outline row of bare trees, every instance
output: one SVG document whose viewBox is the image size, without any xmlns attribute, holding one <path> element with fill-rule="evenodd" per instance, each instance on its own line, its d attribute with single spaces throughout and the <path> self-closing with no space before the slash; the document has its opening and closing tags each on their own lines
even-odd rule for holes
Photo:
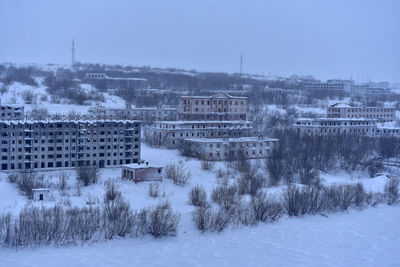
<svg viewBox="0 0 400 267">
<path fill-rule="evenodd" d="M 237 185 L 233 184 L 230 185 L 226 184 L 216 187 L 211 194 L 210 201 L 208 200 L 206 191 L 200 186 L 193 187 L 189 194 L 189 203 L 195 207 L 193 214 L 193 220 L 200 231 L 214 231 L 218 232 L 222 231 L 230 224 L 236 224 L 251 225 L 260 222 L 273 222 L 279 220 L 283 215 L 292 216 L 297 216 L 342 212 L 352 208 L 355 209 L 361 209 L 371 206 L 375 206 L 380 203 L 385 203 L 392 205 L 399 203 L 400 197 L 398 190 L 399 184 L 399 179 L 393 177 L 388 180 L 383 193 L 379 193 L 367 192 L 361 183 L 356 184 L 324 186 L 320 185 L 298 186 L 290 185 L 284 190 L 280 196 L 273 195 L 269 195 L 264 191 L 260 191 L 248 200 L 244 199 L 239 192 Z"/>
<path fill-rule="evenodd" d="M 340 168 L 349 171 L 360 169 L 367 169 L 372 178 L 377 173 L 383 170 L 383 164 L 376 158 L 389 158 L 398 156 L 400 149 L 400 143 L 397 139 L 389 137 L 376 138 L 356 135 L 333 135 L 329 136 L 311 135 L 300 135 L 293 130 L 289 129 L 275 131 L 274 136 L 280 140 L 279 145 L 274 147 L 267 162 L 267 164 L 271 185 L 276 185 L 283 181 L 287 183 L 292 182 L 299 182 L 303 184 L 312 184 L 318 182 L 317 175 L 319 171 L 328 171 L 335 168 Z"/>
<path fill-rule="evenodd" d="M 67 208 L 60 203 L 52 207 L 45 207 L 27 206 L 22 209 L 17 216 L 8 213 L 0 215 L 0 245 L 8 247 L 17 247 L 47 245 L 54 244 L 58 245 L 79 244 L 116 238 L 129 236 L 134 237 L 142 236 L 148 234 L 158 238 L 163 236 L 176 234 L 179 221 L 180 215 L 172 210 L 169 202 L 160 203 L 155 206 L 141 209 L 140 211 L 132 210 L 129 204 L 123 197 L 115 180 L 109 180 L 106 184 L 106 191 L 102 205 L 91 205 L 87 207 L 77 208 L 79 207 Z"/>
</svg>

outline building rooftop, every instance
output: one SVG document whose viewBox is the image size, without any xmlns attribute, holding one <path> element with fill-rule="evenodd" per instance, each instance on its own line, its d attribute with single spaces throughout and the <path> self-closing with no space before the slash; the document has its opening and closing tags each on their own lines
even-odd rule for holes
<svg viewBox="0 0 400 267">
<path fill-rule="evenodd" d="M 296 121 L 331 121 L 352 121 L 356 122 L 367 121 L 377 121 L 376 119 L 362 118 L 298 118 Z"/>
<path fill-rule="evenodd" d="M 208 143 L 228 142 L 256 142 L 260 140 L 262 141 L 277 142 L 280 140 L 273 138 L 264 137 L 260 139 L 259 137 L 241 137 L 239 138 L 191 138 L 185 139 L 183 140 L 191 142 Z"/>
<path fill-rule="evenodd" d="M 247 97 L 233 96 L 230 95 L 226 93 L 220 93 L 210 96 L 180 96 L 180 98 L 202 98 L 206 99 L 217 98 L 224 98 L 241 99 L 247 99 Z"/>
<path fill-rule="evenodd" d="M 160 166 L 156 166 L 149 163 L 147 166 L 146 163 L 142 162 L 144 163 L 137 163 L 127 164 L 121 165 L 121 167 L 125 167 L 135 169 L 154 168 L 163 168 Z"/>
<path fill-rule="evenodd" d="M 93 124 L 105 122 L 127 123 L 138 122 L 142 122 L 139 120 L 95 120 L 97 119 L 89 120 L 71 120 L 65 119 L 63 120 L 8 120 L 0 121 L 0 123 L 5 123 L 8 125 L 15 124 L 13 125 L 21 124 L 25 124 L 44 123 L 59 123 L 63 122 L 80 123 L 88 123 Z"/>
<path fill-rule="evenodd" d="M 200 121 L 196 120 L 198 121 L 156 121 L 156 123 L 171 124 L 171 125 L 176 124 L 201 124 L 205 123 L 212 124 L 220 123 L 225 124 L 244 124 L 249 123 L 247 124 L 252 124 L 252 122 L 250 121 L 239 120 L 237 121 L 210 121 L 206 120 Z"/>
<path fill-rule="evenodd" d="M 349 105 L 344 103 L 337 103 L 330 106 L 330 107 L 345 108 L 351 108 L 353 107 Z"/>
</svg>

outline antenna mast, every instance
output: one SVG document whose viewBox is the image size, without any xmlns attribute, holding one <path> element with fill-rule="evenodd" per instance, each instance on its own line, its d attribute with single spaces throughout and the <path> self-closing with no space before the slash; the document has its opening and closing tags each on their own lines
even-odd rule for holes
<svg viewBox="0 0 400 267">
<path fill-rule="evenodd" d="M 243 55 L 241 52 L 240 59 L 240 75 L 242 75 L 243 60 Z"/>
<path fill-rule="evenodd" d="M 72 39 L 72 54 L 71 63 L 71 67 L 73 67 L 75 63 L 75 52 L 74 39 Z"/>
</svg>

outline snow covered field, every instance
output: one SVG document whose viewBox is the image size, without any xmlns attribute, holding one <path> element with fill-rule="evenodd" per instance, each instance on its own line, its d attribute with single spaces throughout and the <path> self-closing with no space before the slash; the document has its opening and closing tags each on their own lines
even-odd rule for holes
<svg viewBox="0 0 400 267">
<path fill-rule="evenodd" d="M 400 206 L 390 207 L 383 205 L 376 208 L 369 208 L 360 212 L 356 211 L 331 215 L 327 218 L 320 216 L 314 216 L 284 220 L 274 224 L 260 224 L 255 227 L 246 227 L 238 229 L 230 229 L 219 234 L 211 233 L 202 234 L 197 231 L 184 231 L 180 230 L 177 237 L 165 238 L 157 240 L 150 237 L 142 239 L 130 239 L 116 240 L 79 247 L 55 247 L 27 248 L 18 251 L 10 249 L 0 249 L 0 266 L 124 266 L 399 266 L 400 262 L 400 228 L 398 224 L 400 220 Z"/>
<path fill-rule="evenodd" d="M 53 200 L 43 204 L 50 206 L 61 200 L 68 198 L 73 206 L 84 206 L 89 199 L 97 199 L 102 202 L 104 191 L 103 182 L 109 178 L 119 179 L 120 187 L 123 195 L 135 210 L 168 199 L 173 209 L 181 213 L 177 236 L 155 239 L 148 235 L 143 238 L 126 238 L 80 246 L 24 248 L 18 250 L 5 248 L 0 248 L 0 266 L 220 266 L 400 266 L 400 228 L 398 224 L 400 220 L 400 206 L 391 207 L 384 205 L 359 211 L 352 210 L 345 213 L 330 214 L 326 217 L 320 216 L 308 216 L 297 218 L 282 218 L 279 222 L 266 224 L 260 223 L 256 226 L 233 226 L 221 233 L 199 233 L 191 219 L 192 206 L 187 204 L 189 189 L 199 183 L 209 192 L 217 185 L 216 172 L 218 168 L 226 168 L 224 163 L 217 163 L 212 172 L 202 170 L 200 161 L 181 157 L 177 151 L 151 148 L 143 144 L 141 157 L 155 165 L 164 166 L 169 163 L 175 163 L 182 161 L 193 174 L 190 185 L 182 188 L 175 185 L 166 178 L 161 184 L 161 190 L 165 195 L 155 199 L 148 196 L 148 183 L 135 184 L 129 181 L 121 181 L 119 168 L 101 170 L 101 183 L 82 188 L 82 196 L 76 196 L 74 187 L 75 181 L 74 172 L 70 170 L 69 190 L 66 197 L 53 190 Z M 4 174 L 0 174 L 0 211 L 18 212 L 27 202 L 26 198 L 20 195 L 14 185 L 6 183 Z M 373 179 L 359 179 L 362 175 L 353 176 L 340 172 L 336 174 L 322 174 L 323 184 L 363 182 L 367 190 L 382 191 L 387 178 L 383 175 Z M 56 179 L 59 172 L 47 172 L 47 177 Z M 270 192 L 280 193 L 281 188 L 269 188 Z"/>
</svg>

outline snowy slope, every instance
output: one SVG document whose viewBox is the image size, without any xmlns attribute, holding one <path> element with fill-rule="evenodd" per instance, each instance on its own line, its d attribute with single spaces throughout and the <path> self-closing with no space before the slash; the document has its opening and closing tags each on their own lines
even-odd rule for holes
<svg viewBox="0 0 400 267">
<path fill-rule="evenodd" d="M 65 100 L 61 100 L 61 103 L 57 104 L 55 103 L 51 103 L 51 97 L 46 91 L 46 86 L 42 85 L 43 78 L 36 78 L 37 83 L 40 85 L 36 87 L 17 82 L 13 82 L 12 84 L 8 86 L 8 91 L 5 93 L 0 95 L 2 105 L 3 104 L 14 104 L 23 105 L 26 113 L 31 111 L 35 106 L 35 105 L 40 108 L 47 108 L 50 114 L 67 114 L 72 111 L 83 114 L 88 112 L 91 107 L 90 105 L 76 105 L 68 103 L 69 102 Z M 108 94 L 109 93 L 103 93 L 105 97 L 106 103 L 98 103 L 104 107 L 121 108 L 125 108 L 125 101 L 121 98 L 117 96 Z M 37 95 L 36 99 L 36 103 L 28 104 L 24 103 L 22 96 L 25 91 L 30 91 Z M 81 84 L 81 88 L 87 91 L 94 89 L 91 84 Z M 43 100 L 42 96 L 43 97 L 47 97 L 47 100 Z M 93 103 L 92 105 L 97 105 L 97 103 Z"/>
<path fill-rule="evenodd" d="M 273 224 L 262 224 L 255 227 L 247 227 L 239 229 L 228 230 L 220 234 L 207 233 L 202 234 L 196 231 L 182 232 L 176 237 L 157 240 L 152 238 L 114 240 L 103 243 L 98 243 L 81 247 L 46 247 L 20 250 L 0 249 L 0 266 L 39 266 L 43 267 L 52 266 L 157 266 L 334 266 L 399 266 L 400 230 L 398 223 L 400 219 L 400 207 L 381 206 L 377 208 L 370 208 L 359 212 L 355 211 L 332 215 L 327 218 L 320 216 L 314 216 L 286 220 Z"/>
</svg>

